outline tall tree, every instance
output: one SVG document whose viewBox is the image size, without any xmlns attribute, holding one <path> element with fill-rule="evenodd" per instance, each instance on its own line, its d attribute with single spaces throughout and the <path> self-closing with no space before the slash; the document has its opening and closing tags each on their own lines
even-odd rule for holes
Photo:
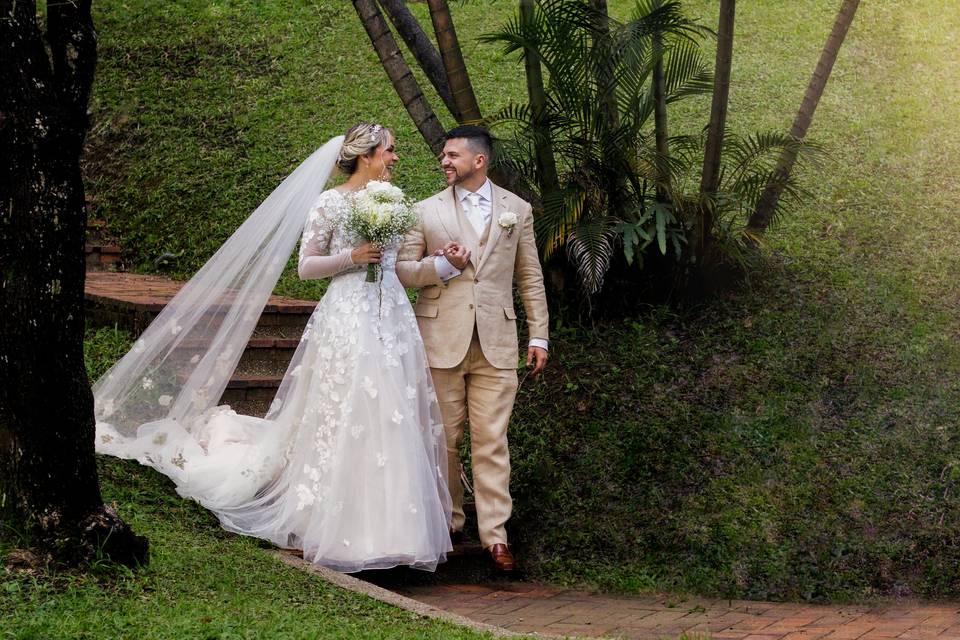
<svg viewBox="0 0 960 640">
<path fill-rule="evenodd" d="M 721 0 L 720 4 L 713 92 L 707 139 L 702 169 L 700 191 L 703 210 L 698 222 L 695 251 L 698 258 L 703 258 L 713 226 L 712 204 L 708 201 L 719 187 L 721 160 L 725 130 L 731 72 L 735 18 L 735 0 Z"/>
<path fill-rule="evenodd" d="M 0 315 L 4 323 L 0 347 L 0 504 L 60 561 L 88 561 L 100 553 L 126 564 L 146 562 L 147 544 L 102 502 L 95 465 L 93 400 L 83 361 L 84 313 L 84 259 L 85 201 L 79 161 L 88 125 L 87 108 L 96 60 L 96 40 L 88 0 L 47 3 L 45 33 L 40 31 L 35 1 L 0 0 L 0 161 L 0 263 L 3 272 L 0 290 Z"/>
<path fill-rule="evenodd" d="M 458 122 L 479 122 L 482 118 L 481 113 L 464 60 L 447 0 L 427 0 L 431 18 L 453 99 L 457 109 Z"/>
<path fill-rule="evenodd" d="M 860 0 L 843 0 L 842 4 L 818 62 L 790 131 L 790 135 L 798 140 L 803 139 L 812 122 L 814 114 L 829 78 L 843 42 L 855 16 Z M 764 232 L 769 225 L 777 209 L 787 178 L 792 170 L 797 158 L 796 147 L 785 148 L 779 159 L 776 171 L 766 186 L 762 196 L 748 223 L 749 230 L 756 232 Z"/>
<path fill-rule="evenodd" d="M 528 44 L 523 51 L 529 105 L 531 112 L 530 120 L 536 142 L 535 162 L 541 188 L 541 196 L 548 196 L 558 189 L 559 182 L 551 132 L 548 120 L 547 101 L 539 53 Z M 534 24 L 536 19 L 535 0 L 520 0 L 519 9 L 521 28 L 532 34 L 535 30 Z"/>
<path fill-rule="evenodd" d="M 589 0 L 589 5 L 593 11 L 594 29 L 593 33 L 595 53 L 594 62 L 596 66 L 595 73 L 598 90 L 603 105 L 608 129 L 613 130 L 619 126 L 619 112 L 617 104 L 617 86 L 615 72 L 614 57 L 612 49 L 610 22 L 607 0 Z"/>
<path fill-rule="evenodd" d="M 405 0 L 378 0 L 394 27 L 407 45 L 422 70 L 435 89 L 451 115 L 459 121 L 459 115 L 450 90 L 442 60 L 439 53 L 407 6 Z"/>
<path fill-rule="evenodd" d="M 445 131 L 429 104 L 407 63 L 377 5 L 375 0 L 353 0 L 353 4 L 380 60 L 405 108 L 433 153 L 439 155 L 443 149 Z"/>
<path fill-rule="evenodd" d="M 654 124 L 657 168 L 659 176 L 656 185 L 657 198 L 661 202 L 666 202 L 670 184 L 669 167 L 669 155 L 666 83 L 664 69 L 664 44 L 663 35 L 659 30 L 651 35 L 653 63 L 651 82 L 652 86 L 654 113 Z M 661 0 L 654 0 L 653 6 L 658 9 L 661 5 Z"/>
</svg>

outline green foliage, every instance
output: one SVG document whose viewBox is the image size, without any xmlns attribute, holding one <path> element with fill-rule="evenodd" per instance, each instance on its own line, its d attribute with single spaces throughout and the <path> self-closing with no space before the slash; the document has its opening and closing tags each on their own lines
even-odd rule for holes
<svg viewBox="0 0 960 640">
<path fill-rule="evenodd" d="M 778 207 L 780 211 L 800 202 L 805 194 L 794 174 L 785 176 L 775 170 L 778 155 L 788 149 L 803 161 L 815 147 L 773 132 L 742 136 L 730 131 L 724 142 L 719 191 L 700 197 L 699 184 L 706 139 L 702 134 L 670 137 L 665 153 L 655 148 L 653 64 L 663 60 L 665 102 L 671 107 L 680 101 L 712 92 L 709 46 L 704 51 L 703 38 L 711 32 L 686 16 L 682 3 L 651 0 L 637 3 L 630 19 L 622 23 L 607 17 L 587 0 L 539 0 L 533 20 L 515 17 L 502 30 L 483 37 L 485 41 L 503 43 L 505 54 L 535 52 L 549 76 L 543 114 L 525 102 L 511 104 L 489 118 L 491 125 L 512 126 L 512 137 L 504 144 L 505 159 L 525 189 L 541 203 L 535 226 L 543 260 L 548 262 L 558 250 L 565 249 L 585 295 L 599 294 L 620 247 L 626 260 L 620 268 L 642 270 L 648 250 L 677 257 L 677 262 L 665 262 L 681 284 L 692 267 L 706 271 L 721 263 L 737 262 L 744 268 L 746 259 L 754 255 L 743 242 L 743 228 L 764 187 L 774 179 L 785 184 L 785 197 Z M 539 171 L 535 156 L 544 145 L 552 146 L 559 169 L 559 186 Z M 710 236 L 712 254 L 694 266 L 685 248 L 699 234 Z M 623 297 L 621 281 L 607 287 L 607 296 Z"/>
<path fill-rule="evenodd" d="M 133 462 L 101 458 L 99 468 L 105 500 L 114 504 L 123 518 L 151 541 L 151 560 L 147 567 L 133 571 L 108 563 L 83 573 L 40 569 L 28 572 L 9 572 L 0 579 L 0 622 L 8 638 L 62 637 L 105 638 L 127 637 L 148 638 L 222 637 L 227 638 L 477 638 L 486 637 L 445 623 L 433 622 L 355 594 L 342 591 L 305 572 L 282 564 L 261 543 L 224 532 L 207 510 L 176 495 L 167 479 Z M 0 558 L 11 550 L 7 534 L 0 534 Z"/>
<path fill-rule="evenodd" d="M 666 220 L 676 220 L 668 211 L 653 208 L 658 164 L 647 122 L 654 109 L 650 80 L 655 60 L 650 38 L 657 34 L 663 39 L 668 72 L 667 93 L 669 101 L 710 90 L 710 73 L 695 38 L 706 30 L 684 17 L 679 2 L 639 4 L 630 20 L 622 23 L 608 18 L 585 0 L 540 0 L 532 21 L 515 18 L 501 30 L 484 37 L 486 41 L 503 43 L 505 53 L 535 51 L 548 76 L 544 113 L 535 113 L 528 104 L 510 105 L 488 119 L 493 126 L 511 124 L 516 135 L 504 145 L 505 161 L 519 175 L 525 190 L 535 195 L 542 207 L 535 221 L 538 241 L 544 261 L 565 248 L 587 295 L 599 292 L 624 233 L 630 234 L 627 251 L 632 257 L 654 240 L 665 254 L 668 244 L 679 250 L 682 235 L 675 224 L 667 231 Z M 538 173 L 535 159 L 536 149 L 547 141 L 553 146 L 561 182 L 555 189 Z"/>
</svg>

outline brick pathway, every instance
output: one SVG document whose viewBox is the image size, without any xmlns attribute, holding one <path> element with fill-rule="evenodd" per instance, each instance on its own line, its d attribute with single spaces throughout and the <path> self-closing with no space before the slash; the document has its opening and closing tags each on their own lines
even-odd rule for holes
<svg viewBox="0 0 960 640">
<path fill-rule="evenodd" d="M 489 585 L 452 585 L 410 586 L 394 590 L 411 598 L 472 619 L 518 632 L 538 632 L 557 635 L 646 639 L 677 638 L 684 634 L 689 638 L 756 640 L 820 639 L 843 640 L 898 638 L 905 640 L 940 639 L 960 639 L 960 603 L 918 603 L 898 601 L 879 605 L 819 606 L 801 604 L 719 600 L 702 598 L 679 599 L 675 596 L 609 596 L 523 583 L 498 583 Z"/>
</svg>

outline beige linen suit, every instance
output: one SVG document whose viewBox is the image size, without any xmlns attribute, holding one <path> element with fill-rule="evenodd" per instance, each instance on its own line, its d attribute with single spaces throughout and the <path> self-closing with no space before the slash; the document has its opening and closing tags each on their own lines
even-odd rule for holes
<svg viewBox="0 0 960 640">
<path fill-rule="evenodd" d="M 525 308 L 529 337 L 548 340 L 548 313 L 541 269 L 534 236 L 531 205 L 505 189 L 492 185 L 490 222 L 480 237 L 461 211 L 452 186 L 417 204 L 419 223 L 408 233 L 400 250 L 396 270 L 403 285 L 421 289 L 415 309 L 444 419 L 448 454 L 448 477 L 454 504 L 453 529 L 464 526 L 458 450 L 467 417 L 470 423 L 473 475 L 480 538 L 484 547 L 507 542 L 504 526 L 513 509 L 509 491 L 510 466 L 506 432 L 517 388 L 518 342 L 513 290 L 515 285 Z M 437 274 L 431 254 L 453 240 L 468 247 L 472 258 L 460 275 L 443 283 Z M 508 230 L 498 223 L 502 213 L 515 212 L 519 221 Z"/>
</svg>

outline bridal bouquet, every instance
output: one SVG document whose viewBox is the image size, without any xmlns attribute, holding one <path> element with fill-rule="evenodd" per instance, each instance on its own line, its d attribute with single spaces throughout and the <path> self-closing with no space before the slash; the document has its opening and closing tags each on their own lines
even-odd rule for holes
<svg viewBox="0 0 960 640">
<path fill-rule="evenodd" d="M 354 194 L 345 227 L 367 242 L 382 248 L 394 242 L 399 242 L 405 234 L 416 223 L 416 215 L 401 189 L 387 182 L 369 181 L 365 187 Z M 376 264 L 368 264 L 366 282 L 377 282 L 380 266 Z"/>
</svg>

